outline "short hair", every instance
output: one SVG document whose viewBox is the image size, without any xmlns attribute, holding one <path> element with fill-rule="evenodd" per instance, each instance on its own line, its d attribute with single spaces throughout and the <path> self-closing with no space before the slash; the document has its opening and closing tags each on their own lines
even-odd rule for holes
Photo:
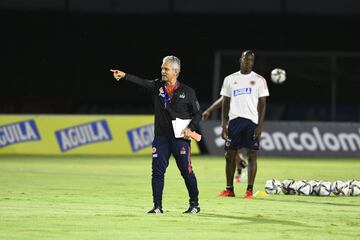
<svg viewBox="0 0 360 240">
<path fill-rule="evenodd" d="M 181 67 L 181 63 L 180 59 L 175 56 L 171 55 L 172 56 L 167 56 L 163 58 L 163 63 L 167 62 L 165 61 L 170 61 L 173 68 L 178 70 L 180 73 Z"/>
<path fill-rule="evenodd" d="M 247 50 L 243 51 L 240 58 L 239 59 L 240 62 L 241 60 L 242 55 L 246 55 L 244 56 L 249 55 L 253 55 L 254 59 L 255 57 L 255 53 L 251 50 Z"/>
</svg>

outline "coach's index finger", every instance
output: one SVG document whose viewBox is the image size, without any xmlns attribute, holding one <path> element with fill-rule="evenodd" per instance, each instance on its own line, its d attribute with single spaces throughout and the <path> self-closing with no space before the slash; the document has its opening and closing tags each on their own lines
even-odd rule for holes
<svg viewBox="0 0 360 240">
<path fill-rule="evenodd" d="M 117 70 L 110 69 L 111 72 L 116 73 L 119 71 Z"/>
</svg>

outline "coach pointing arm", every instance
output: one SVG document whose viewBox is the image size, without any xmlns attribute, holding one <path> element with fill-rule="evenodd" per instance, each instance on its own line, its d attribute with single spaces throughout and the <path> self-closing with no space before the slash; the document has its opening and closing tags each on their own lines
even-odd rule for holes
<svg viewBox="0 0 360 240">
<path fill-rule="evenodd" d="M 112 71 L 113 73 L 114 78 L 118 81 L 121 79 L 124 79 L 134 83 L 143 87 L 147 89 L 152 90 L 155 88 L 155 84 L 154 81 L 150 80 L 143 79 L 133 75 L 128 74 L 124 72 L 123 71 L 110 69 L 111 73 Z"/>
</svg>

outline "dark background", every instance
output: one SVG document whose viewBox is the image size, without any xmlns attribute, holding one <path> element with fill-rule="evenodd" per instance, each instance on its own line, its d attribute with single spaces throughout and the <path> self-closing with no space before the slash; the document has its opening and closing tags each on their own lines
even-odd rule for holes
<svg viewBox="0 0 360 240">
<path fill-rule="evenodd" d="M 159 78 L 162 58 L 167 55 L 176 55 L 183 61 L 180 79 L 195 89 L 203 110 L 213 101 L 214 55 L 217 51 L 231 49 L 239 52 L 250 48 L 257 54 L 255 71 L 268 79 L 270 91 L 267 119 L 276 120 L 313 120 L 360 121 L 360 98 L 358 93 L 360 86 L 360 51 L 360 3 L 356 1 L 345 1 L 255 0 L 251 1 L 179 0 L 160 0 L 150 1 L 142 0 L 122 1 L 118 0 L 96 1 L 74 0 L 61 1 L 41 0 L 34 1 L 2 0 L 0 4 L 0 23 L 1 31 L 0 48 L 1 90 L 0 101 L 0 113 L 54 113 L 111 114 L 152 113 L 152 103 L 145 91 L 130 83 L 114 81 L 108 69 L 116 68 L 150 79 Z M 239 53 L 223 58 L 221 78 L 239 69 L 238 59 Z M 270 70 L 280 65 L 287 71 L 288 79 L 283 85 L 274 85 L 270 80 Z M 336 116 L 331 116 L 331 100 L 332 96 L 331 77 L 334 71 L 336 75 Z M 264 57 L 260 54 L 268 52 L 295 52 L 297 57 Z M 351 56 L 337 58 L 336 69 L 332 68 L 330 57 L 339 53 Z M 301 56 L 306 53 L 325 53 L 325 57 L 315 57 Z"/>
</svg>

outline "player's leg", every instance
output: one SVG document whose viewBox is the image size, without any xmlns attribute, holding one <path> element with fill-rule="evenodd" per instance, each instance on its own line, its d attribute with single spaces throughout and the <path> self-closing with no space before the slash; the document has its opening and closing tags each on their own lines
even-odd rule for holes
<svg viewBox="0 0 360 240">
<path fill-rule="evenodd" d="M 238 118 L 230 120 L 228 127 L 228 141 L 227 139 L 225 143 L 225 147 L 226 155 L 225 153 L 226 165 L 226 180 L 227 184 L 226 189 L 219 193 L 218 196 L 230 197 L 234 197 L 235 196 L 234 192 L 233 181 L 236 168 L 236 163 L 235 159 L 238 152 L 239 146 L 241 144 L 241 140 L 240 135 L 241 137 L 244 126 L 241 118 Z"/>
<path fill-rule="evenodd" d="M 153 196 L 154 208 L 147 213 L 162 213 L 162 197 L 164 185 L 164 175 L 168 166 L 169 162 L 170 152 L 170 145 L 169 138 L 156 136 L 153 141 L 152 146 L 152 188 Z"/>
<path fill-rule="evenodd" d="M 226 174 L 226 186 L 225 190 L 221 191 L 218 195 L 218 196 L 225 197 L 235 197 L 234 189 L 233 184 L 233 180 L 235 172 L 236 167 L 236 163 L 235 159 L 237 154 L 237 150 L 227 150 L 225 156 L 226 164 L 225 168 Z"/>
<path fill-rule="evenodd" d="M 240 157 L 239 166 L 238 164 L 239 168 L 243 168 L 241 169 L 247 168 L 247 162 L 244 160 L 248 158 L 248 149 L 244 148 L 242 148 L 238 150 L 239 156 Z"/>
<path fill-rule="evenodd" d="M 172 153 L 176 161 L 177 166 L 183 178 L 188 191 L 189 197 L 189 208 L 183 213 L 196 213 L 200 212 L 199 201 L 198 197 L 199 193 L 197 185 L 197 180 L 194 172 L 192 168 L 191 159 L 191 153 L 190 142 L 182 139 L 175 139 L 172 144 Z"/>
<path fill-rule="evenodd" d="M 236 167 L 236 173 L 234 178 L 234 182 L 241 182 L 242 166 L 241 168 L 240 162 L 241 160 L 239 151 L 238 151 L 235 157 Z"/>
<path fill-rule="evenodd" d="M 236 160 L 237 172 L 234 179 L 234 182 L 239 182 L 244 181 L 244 177 L 246 177 L 246 171 L 244 171 L 247 167 L 247 163 L 245 160 L 246 157 L 244 156 L 247 156 L 247 149 L 243 148 L 242 148 L 238 150 L 238 155 L 237 153 Z"/>
<path fill-rule="evenodd" d="M 226 163 L 226 176 L 227 184 L 226 189 L 232 191 L 234 190 L 233 185 L 233 181 L 236 168 L 236 158 L 238 154 L 237 155 L 237 150 L 228 150 L 225 155 Z"/>
<path fill-rule="evenodd" d="M 218 192 L 218 196 L 223 197 L 235 197 L 234 189 L 233 184 L 233 180 L 235 172 L 236 167 L 236 163 L 235 158 L 236 158 L 237 150 L 232 150 L 230 149 L 226 151 L 225 155 L 226 165 L 225 163 L 226 181 L 226 186 L 225 190 L 224 190 L 219 193 Z"/>
<path fill-rule="evenodd" d="M 236 159 L 235 157 L 236 165 L 236 173 L 234 178 L 234 182 L 241 182 L 241 176 L 243 167 L 244 168 L 243 164 L 244 160 L 241 157 L 240 148 L 236 154 Z"/>
<path fill-rule="evenodd" d="M 257 150 L 251 149 L 249 149 L 248 169 L 248 182 L 247 191 L 253 192 L 253 186 L 254 184 L 257 171 Z"/>
<path fill-rule="evenodd" d="M 257 171 L 257 151 L 259 148 L 259 139 L 254 139 L 253 137 L 254 131 L 257 125 L 250 121 L 246 129 L 244 137 L 245 146 L 248 148 L 248 184 L 247 189 L 245 194 L 245 198 L 252 198 L 253 196 L 253 186 L 254 184 Z"/>
</svg>

